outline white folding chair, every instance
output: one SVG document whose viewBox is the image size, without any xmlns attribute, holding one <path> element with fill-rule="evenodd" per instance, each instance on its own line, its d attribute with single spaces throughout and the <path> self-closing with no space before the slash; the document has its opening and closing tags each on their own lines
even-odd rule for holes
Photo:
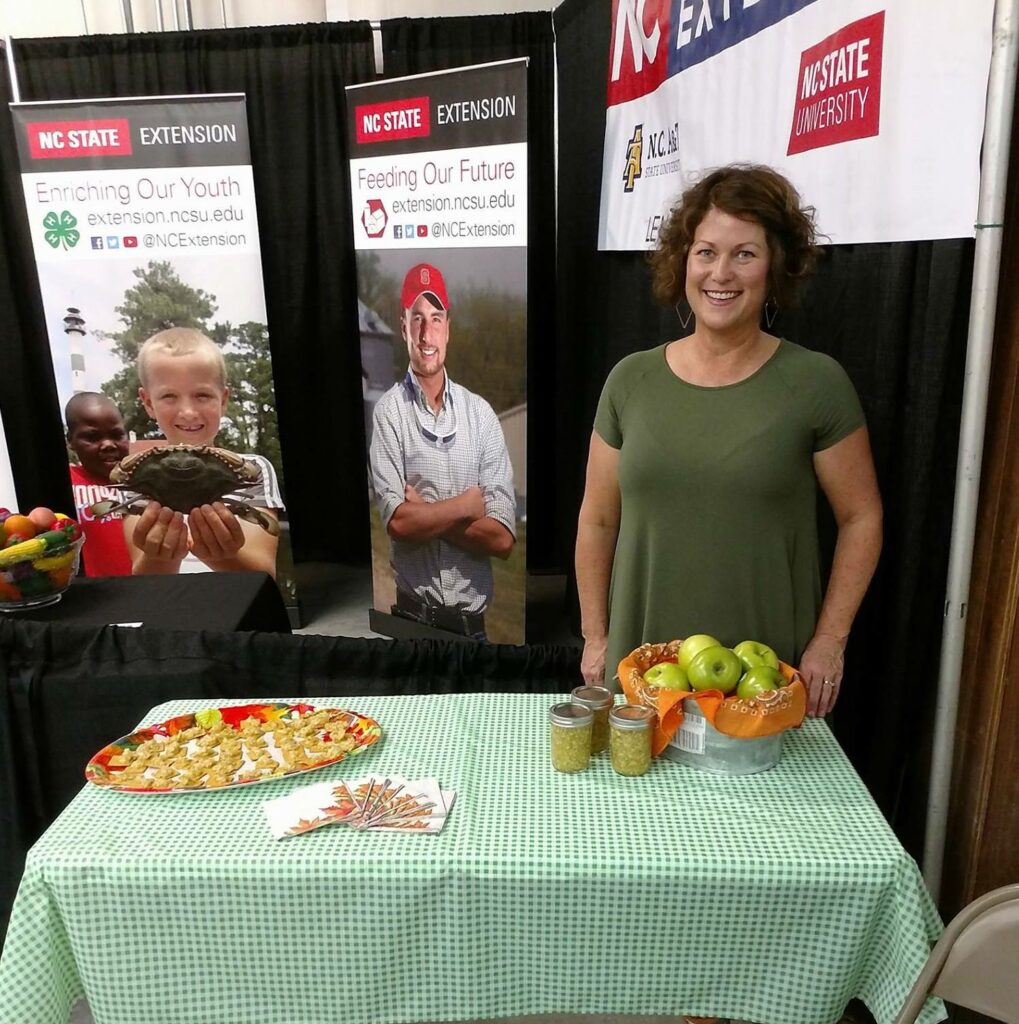
<svg viewBox="0 0 1019 1024">
<path fill-rule="evenodd" d="M 1012 884 L 994 890 L 973 901 L 954 917 L 933 949 L 894 1024 L 914 1024 L 925 1000 L 933 994 L 949 1002 L 997 1019 L 1008 1024 L 1019 1024 L 1019 884 Z"/>
</svg>

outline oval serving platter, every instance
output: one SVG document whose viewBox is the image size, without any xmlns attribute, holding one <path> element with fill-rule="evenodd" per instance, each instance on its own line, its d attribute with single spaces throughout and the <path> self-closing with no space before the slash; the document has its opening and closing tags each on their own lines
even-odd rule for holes
<svg viewBox="0 0 1019 1024">
<path fill-rule="evenodd" d="M 355 712 L 331 708 L 317 709 L 311 704 L 257 703 L 239 706 L 214 708 L 176 717 L 139 730 L 104 747 L 85 765 L 86 780 L 100 787 L 126 793 L 157 794 L 208 792 L 289 777 L 333 764 L 362 751 L 380 740 L 383 731 L 377 721 Z"/>
</svg>

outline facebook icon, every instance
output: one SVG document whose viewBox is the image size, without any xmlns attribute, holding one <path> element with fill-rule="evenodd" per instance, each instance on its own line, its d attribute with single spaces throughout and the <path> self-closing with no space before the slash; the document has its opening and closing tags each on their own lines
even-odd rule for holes
<svg viewBox="0 0 1019 1024">
<path fill-rule="evenodd" d="M 103 249 L 103 238 L 98 236 L 91 236 L 91 245 L 92 249 L 97 250 Z"/>
</svg>

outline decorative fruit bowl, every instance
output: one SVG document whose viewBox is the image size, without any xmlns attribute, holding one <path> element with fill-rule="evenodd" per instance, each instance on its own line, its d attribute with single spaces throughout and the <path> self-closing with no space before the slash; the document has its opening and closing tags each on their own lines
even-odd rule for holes
<svg viewBox="0 0 1019 1024">
<path fill-rule="evenodd" d="M 683 641 L 675 640 L 667 643 L 647 643 L 636 649 L 619 663 L 617 675 L 629 702 L 653 707 L 659 715 L 653 742 L 654 754 L 661 753 L 669 744 L 682 722 L 686 702 L 695 700 L 698 710 L 716 730 L 728 736 L 740 739 L 756 739 L 775 735 L 801 724 L 806 710 L 806 691 L 801 677 L 795 667 L 778 661 L 782 686 L 744 699 L 734 694 L 727 696 L 723 688 L 673 689 L 648 683 L 647 672 L 655 665 L 677 661 Z"/>
<path fill-rule="evenodd" d="M 58 602 L 77 571 L 81 548 L 85 540 L 74 520 L 63 520 L 74 525 L 61 530 L 47 531 L 0 550 L 0 612 L 12 612 L 41 607 Z"/>
</svg>

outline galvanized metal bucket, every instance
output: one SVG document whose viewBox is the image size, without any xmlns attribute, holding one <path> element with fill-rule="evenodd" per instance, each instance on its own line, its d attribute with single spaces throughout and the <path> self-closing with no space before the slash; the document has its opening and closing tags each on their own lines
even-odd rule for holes
<svg viewBox="0 0 1019 1024">
<path fill-rule="evenodd" d="M 720 732 L 704 717 L 696 700 L 685 699 L 684 704 L 684 721 L 662 753 L 663 757 L 704 770 L 720 774 L 743 775 L 764 771 L 777 764 L 781 755 L 784 732 L 761 738 L 736 738 Z"/>
</svg>

